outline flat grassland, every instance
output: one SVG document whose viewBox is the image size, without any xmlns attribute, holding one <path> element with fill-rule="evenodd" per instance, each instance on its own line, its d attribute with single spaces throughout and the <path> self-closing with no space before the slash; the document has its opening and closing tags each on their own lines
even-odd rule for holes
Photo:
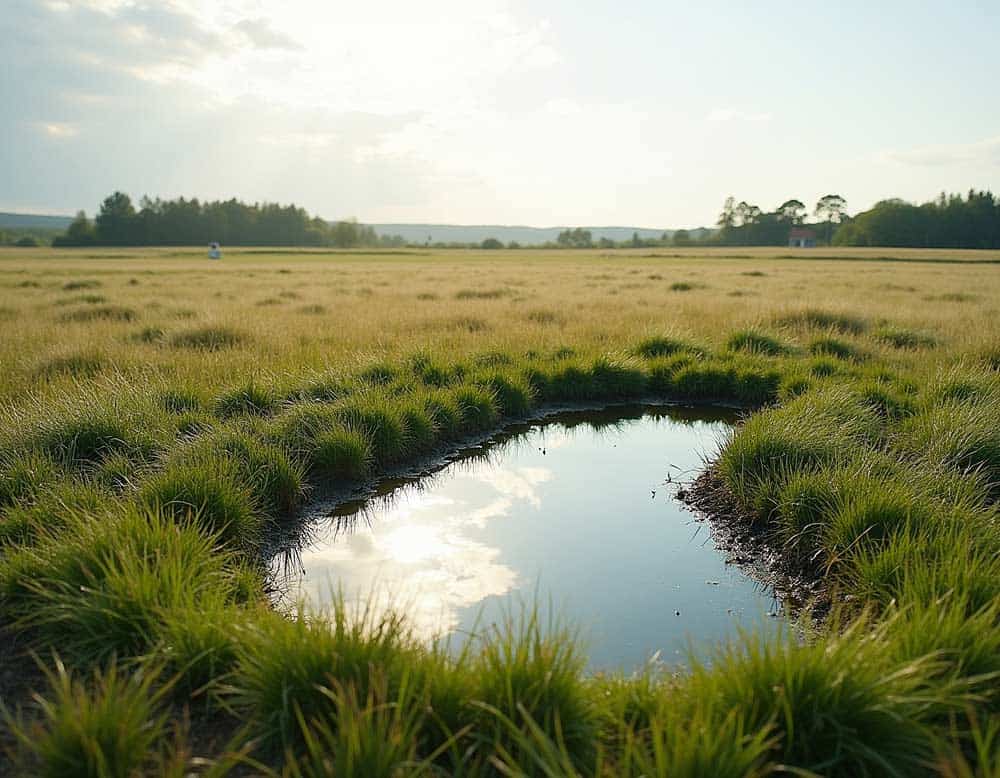
<svg viewBox="0 0 1000 778">
<path fill-rule="evenodd" d="M 80 378 L 122 373 L 134 380 L 151 374 L 192 381 L 212 391 L 252 375 L 276 377 L 329 367 L 349 371 L 373 360 L 403 358 L 419 350 L 451 359 L 488 351 L 504 351 L 517 358 L 530 351 L 543 353 L 566 347 L 585 355 L 621 355 L 646 336 L 670 334 L 720 346 L 733 330 L 755 325 L 801 341 L 802 330 L 780 324 L 782 315 L 814 306 L 933 335 L 942 342 L 934 350 L 899 350 L 864 333 L 859 341 L 880 360 L 912 367 L 955 363 L 996 342 L 994 323 L 1000 300 L 1000 252 L 836 249 L 831 255 L 859 262 L 825 261 L 826 251 L 805 252 L 780 249 L 722 249 L 633 252 L 342 252 L 232 250 L 219 262 L 208 261 L 202 251 L 170 249 L 30 250 L 0 250 L 0 319 L 4 334 L 0 347 L 0 398 L 16 401 L 49 385 L 65 386 Z M 230 347 L 204 348 L 179 346 L 175 339 L 198 330 L 218 330 L 239 340 Z M 898 264 L 885 258 L 922 261 Z"/>
<path fill-rule="evenodd" d="M 216 263 L 189 249 L 0 250 L 0 623 L 11 643 L 0 665 L 12 769 L 34 774 L 131 775 L 200 772 L 290 775 L 760 775 L 789 768 L 825 775 L 993 775 L 1000 758 L 1000 491 L 1000 252 L 836 249 L 803 251 L 728 248 L 627 251 L 385 251 L 232 250 Z M 781 550 L 794 572 L 820 582 L 830 614 L 806 641 L 746 635 L 675 675 L 651 669 L 632 677 L 588 677 L 570 630 L 539 626 L 530 610 L 474 637 L 460 656 L 422 646 L 393 615 L 338 613 L 330 624 L 278 616 L 267 605 L 260 547 L 276 526 L 290 531 L 311 488 L 363 480 L 553 403 L 649 399 L 730 403 L 755 411 L 728 441 L 700 487 Z M 27 672 L 26 648 L 43 657 L 45 677 Z M 28 702 L 36 688 L 47 704 Z"/>
</svg>

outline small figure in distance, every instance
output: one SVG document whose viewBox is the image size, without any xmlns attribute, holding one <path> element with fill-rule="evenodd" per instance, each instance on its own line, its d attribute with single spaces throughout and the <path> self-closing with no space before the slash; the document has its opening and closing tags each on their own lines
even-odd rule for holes
<svg viewBox="0 0 1000 778">
<path fill-rule="evenodd" d="M 214 241 L 209 244 L 209 259 L 216 260 L 221 258 L 221 249 L 219 243 Z"/>
</svg>

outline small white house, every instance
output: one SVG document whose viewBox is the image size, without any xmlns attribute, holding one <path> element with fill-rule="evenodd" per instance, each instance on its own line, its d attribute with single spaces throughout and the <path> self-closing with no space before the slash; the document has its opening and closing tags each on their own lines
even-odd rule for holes
<svg viewBox="0 0 1000 778">
<path fill-rule="evenodd" d="M 211 242 L 209 245 L 209 251 L 208 255 L 210 259 L 216 260 L 221 258 L 221 250 L 219 242 Z"/>
<path fill-rule="evenodd" d="M 814 248 L 816 245 L 816 234 L 811 230 L 800 228 L 792 228 L 789 234 L 789 248 Z"/>
</svg>

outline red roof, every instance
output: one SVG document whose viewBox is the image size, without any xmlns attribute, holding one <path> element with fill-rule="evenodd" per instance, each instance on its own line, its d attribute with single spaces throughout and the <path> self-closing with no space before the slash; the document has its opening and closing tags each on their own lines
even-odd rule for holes
<svg viewBox="0 0 1000 778">
<path fill-rule="evenodd" d="M 803 238 L 807 239 L 811 238 L 815 238 L 815 234 L 812 230 L 801 228 L 791 228 L 789 235 L 790 238 Z"/>
</svg>

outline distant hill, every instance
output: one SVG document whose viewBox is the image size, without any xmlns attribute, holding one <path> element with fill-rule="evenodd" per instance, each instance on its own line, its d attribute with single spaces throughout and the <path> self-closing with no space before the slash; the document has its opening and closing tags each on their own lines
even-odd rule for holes
<svg viewBox="0 0 1000 778">
<path fill-rule="evenodd" d="M 23 214 L 0 212 L 0 229 L 42 229 L 63 230 L 67 228 L 72 221 L 74 217 L 30 214 Z"/>
<path fill-rule="evenodd" d="M 487 225 L 407 224 L 371 224 L 377 234 L 389 236 L 398 235 L 412 243 L 478 243 L 492 237 L 506 243 L 514 241 L 523 245 L 537 245 L 556 241 L 557 237 L 567 227 L 549 227 L 543 228 L 523 226 Z M 672 234 L 673 230 L 655 229 L 618 226 L 583 227 L 591 232 L 595 241 L 605 238 L 616 241 L 630 240 L 635 232 L 642 239 L 658 239 L 665 233 Z"/>
</svg>

